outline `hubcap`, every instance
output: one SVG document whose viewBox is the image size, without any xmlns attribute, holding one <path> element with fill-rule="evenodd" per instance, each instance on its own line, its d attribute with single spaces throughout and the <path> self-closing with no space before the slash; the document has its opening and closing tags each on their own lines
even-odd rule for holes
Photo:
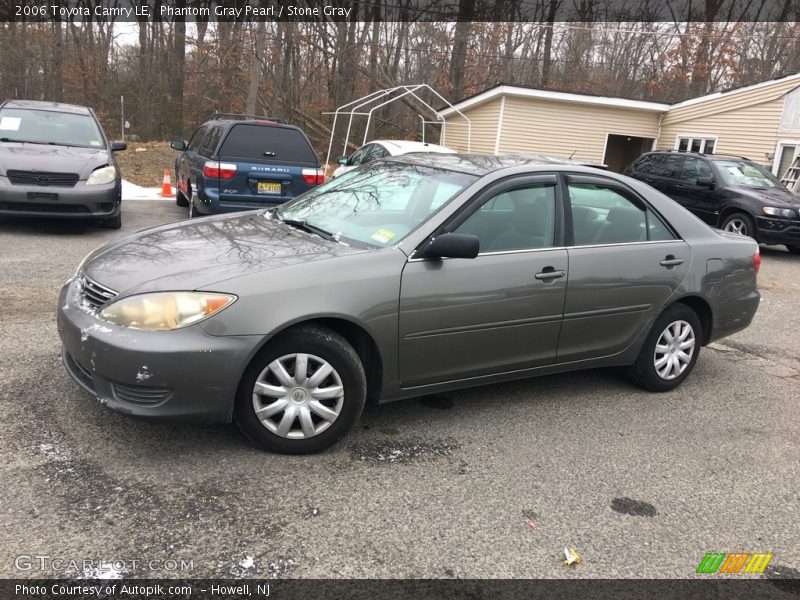
<svg viewBox="0 0 800 600">
<path fill-rule="evenodd" d="M 656 345 L 654 355 L 654 366 L 657 373 L 662 379 L 671 380 L 681 375 L 686 369 L 690 363 L 695 349 L 695 338 L 693 328 L 688 322 L 682 320 L 674 322 L 667 326 L 661 334 Z"/>
<path fill-rule="evenodd" d="M 748 235 L 747 224 L 741 219 L 732 219 L 727 223 L 725 227 L 725 231 L 726 231 L 742 235 Z"/>
<path fill-rule="evenodd" d="M 297 353 L 283 356 L 273 361 L 258 375 L 253 389 L 252 402 L 256 416 L 267 429 L 278 436 L 291 439 L 306 439 L 320 434 L 332 425 L 341 413 L 344 401 L 344 390 L 341 378 L 334 368 L 324 359 L 311 354 Z"/>
</svg>

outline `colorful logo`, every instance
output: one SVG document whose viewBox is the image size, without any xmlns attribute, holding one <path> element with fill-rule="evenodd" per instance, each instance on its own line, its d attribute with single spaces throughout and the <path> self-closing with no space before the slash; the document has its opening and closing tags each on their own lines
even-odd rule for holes
<svg viewBox="0 0 800 600">
<path fill-rule="evenodd" d="M 707 552 L 696 570 L 697 573 L 710 574 L 738 574 L 742 573 L 747 574 L 762 574 L 774 555 L 770 553 L 721 553 Z"/>
</svg>

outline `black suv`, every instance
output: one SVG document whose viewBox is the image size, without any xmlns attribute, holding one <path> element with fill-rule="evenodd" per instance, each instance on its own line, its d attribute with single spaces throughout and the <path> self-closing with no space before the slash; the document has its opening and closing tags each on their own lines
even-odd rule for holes
<svg viewBox="0 0 800 600">
<path fill-rule="evenodd" d="M 284 124 L 275 118 L 216 113 L 195 131 L 188 142 L 176 140 L 171 143 L 171 147 L 182 152 L 176 160 L 176 201 L 179 206 L 189 206 L 189 216 L 254 209 L 285 202 L 324 182 L 324 173 L 307 137 L 299 128 Z"/>
<path fill-rule="evenodd" d="M 742 157 L 671 151 L 646 153 L 625 169 L 624 174 L 647 183 L 679 203 L 709 224 L 727 231 L 750 236 L 764 244 L 785 244 L 790 252 L 800 255 L 800 197 L 792 193 L 764 167 Z"/>
</svg>

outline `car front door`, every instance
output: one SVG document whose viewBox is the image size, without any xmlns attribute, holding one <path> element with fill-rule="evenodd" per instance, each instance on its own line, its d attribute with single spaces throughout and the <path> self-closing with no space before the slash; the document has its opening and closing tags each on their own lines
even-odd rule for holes
<svg viewBox="0 0 800 600">
<path fill-rule="evenodd" d="M 685 277 L 691 260 L 689 246 L 675 234 L 645 201 L 621 183 L 597 176 L 567 176 L 572 240 L 568 236 L 569 272 L 563 323 L 558 346 L 557 359 L 559 363 L 615 355 L 625 350 L 658 314 Z"/>
<path fill-rule="evenodd" d="M 443 231 L 476 235 L 480 241 L 480 253 L 475 259 L 409 259 L 402 274 L 399 325 L 399 367 L 402 386 L 408 388 L 551 364 L 555 358 L 566 289 L 568 262 L 562 239 L 562 205 L 557 199 L 557 178 L 553 175 L 538 175 L 508 180 L 483 191 L 444 227 Z"/>
</svg>

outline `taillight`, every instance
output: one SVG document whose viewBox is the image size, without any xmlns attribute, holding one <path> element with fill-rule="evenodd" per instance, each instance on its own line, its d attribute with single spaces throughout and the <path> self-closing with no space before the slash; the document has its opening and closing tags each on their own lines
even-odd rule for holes
<svg viewBox="0 0 800 600">
<path fill-rule="evenodd" d="M 237 168 L 235 163 L 224 163 L 213 161 L 208 161 L 204 164 L 203 171 L 204 177 L 214 178 L 218 178 L 226 180 L 230 180 L 235 176 Z"/>
<path fill-rule="evenodd" d="M 756 273 L 758 273 L 760 269 L 761 263 L 761 258 L 760 251 L 758 250 L 757 249 L 753 256 L 753 266 Z"/>
<path fill-rule="evenodd" d="M 321 169 L 302 169 L 302 175 L 304 180 L 306 184 L 313 185 L 319 185 L 324 183 L 324 171 Z"/>
</svg>

